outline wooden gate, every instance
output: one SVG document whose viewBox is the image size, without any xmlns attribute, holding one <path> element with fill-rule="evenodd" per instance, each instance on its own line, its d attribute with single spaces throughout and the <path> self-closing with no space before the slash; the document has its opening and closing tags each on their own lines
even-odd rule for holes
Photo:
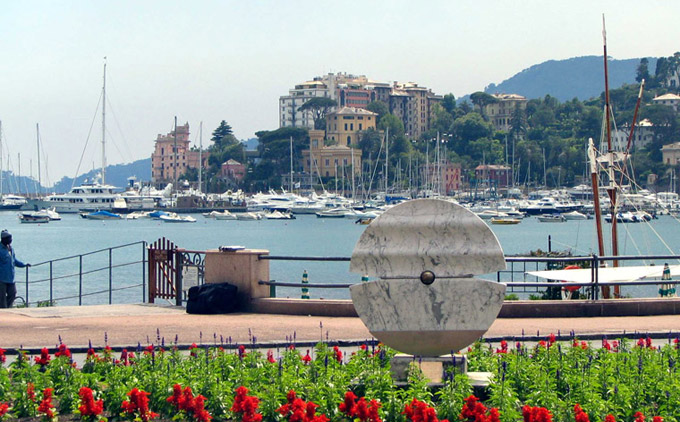
<svg viewBox="0 0 680 422">
<path fill-rule="evenodd" d="M 174 299 L 178 306 L 182 306 L 181 281 L 181 265 L 177 257 L 179 256 L 177 246 L 172 242 L 163 237 L 149 246 L 148 253 L 149 277 L 149 303 L 154 303 L 155 299 L 158 298 L 170 300 Z"/>
</svg>

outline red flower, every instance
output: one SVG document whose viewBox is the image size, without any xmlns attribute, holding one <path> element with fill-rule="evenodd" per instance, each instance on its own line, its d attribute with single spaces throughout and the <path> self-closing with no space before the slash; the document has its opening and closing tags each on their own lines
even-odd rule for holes
<svg viewBox="0 0 680 422">
<path fill-rule="evenodd" d="M 43 390 L 43 398 L 40 403 L 38 407 L 38 412 L 43 414 L 48 420 L 54 419 L 56 415 L 55 411 L 55 407 L 52 402 L 52 396 L 53 388 L 47 388 Z"/>
<path fill-rule="evenodd" d="M 277 412 L 286 418 L 290 422 L 327 422 L 330 420 L 324 415 L 316 415 L 316 410 L 319 406 L 312 402 L 306 402 L 299 398 L 297 398 L 295 393 L 292 389 L 287 395 L 287 403 L 281 406 L 277 410 Z"/>
<path fill-rule="evenodd" d="M 522 413 L 524 422 L 552 422 L 552 413 L 543 407 L 533 407 L 526 405 L 522 409 Z"/>
<path fill-rule="evenodd" d="M 55 357 L 66 356 L 66 357 L 70 357 L 71 356 L 71 352 L 70 351 L 66 345 L 62 343 L 62 344 L 59 345 L 58 350 L 55 354 Z"/>
<path fill-rule="evenodd" d="M 616 420 L 614 416 L 612 414 L 608 414 L 605 418 L 604 422 L 616 422 Z"/>
<path fill-rule="evenodd" d="M 574 405 L 575 418 L 575 422 L 590 422 L 589 420 L 589 416 L 583 410 L 580 405 L 578 403 Z"/>
<path fill-rule="evenodd" d="M 276 359 L 273 357 L 273 353 L 270 349 L 267 353 L 267 358 L 268 362 L 272 363 L 276 363 Z"/>
<path fill-rule="evenodd" d="M 199 346 L 195 343 L 192 343 L 189 348 L 190 350 L 190 356 L 195 357 L 197 356 L 197 353 L 195 349 L 199 348 L 197 347 Z"/>
<path fill-rule="evenodd" d="M 7 403 L 0 403 L 0 418 L 1 418 L 8 412 L 9 406 Z M 2 350 L 1 348 L 0 350 Z"/>
<path fill-rule="evenodd" d="M 653 418 L 653 422 L 663 422 L 663 418 L 660 416 L 654 416 Z"/>
<path fill-rule="evenodd" d="M 549 347 L 556 342 L 556 338 L 555 334 L 551 333 L 548 338 L 548 347 Z"/>
<path fill-rule="evenodd" d="M 304 364 L 308 364 L 312 361 L 309 350 L 308 349 L 306 355 L 302 357 L 302 362 L 303 360 Z"/>
<path fill-rule="evenodd" d="M 4 363 L 6 362 L 6 358 L 5 354 L 6 350 L 1 348 L 0 349 L 0 363 Z"/>
<path fill-rule="evenodd" d="M 333 347 L 335 358 L 338 362 L 342 363 L 343 358 L 343 354 L 342 352 L 337 345 Z"/>
<path fill-rule="evenodd" d="M 151 419 L 158 417 L 158 414 L 150 411 L 148 406 L 149 404 L 149 399 L 148 397 L 150 393 L 134 388 L 126 395 L 130 398 L 123 402 L 122 405 L 123 412 L 133 417 L 133 419 L 138 419 L 143 422 L 147 422 Z"/>
<path fill-rule="evenodd" d="M 90 388 L 86 387 L 81 387 L 79 391 L 80 403 L 79 409 L 82 418 L 96 419 L 103 411 L 103 400 L 94 400 L 93 392 Z"/>
<path fill-rule="evenodd" d="M 500 349 L 496 349 L 496 353 L 500 354 L 504 354 L 508 353 L 508 345 L 507 341 L 503 340 L 501 340 L 500 345 L 501 346 Z"/>
<path fill-rule="evenodd" d="M 35 402 L 36 399 L 35 394 L 35 389 L 34 384 L 29 382 L 27 385 L 27 397 L 33 402 Z"/>
<path fill-rule="evenodd" d="M 644 414 L 638 411 L 634 414 L 635 422 L 643 422 L 645 421 L 645 417 Z"/>
<path fill-rule="evenodd" d="M 240 358 L 241 358 L 245 357 L 247 353 L 246 354 L 246 349 L 244 345 L 239 345 L 238 348 L 238 354 Z"/>
<path fill-rule="evenodd" d="M 42 348 L 40 357 L 35 356 L 34 361 L 38 364 L 39 364 L 44 367 L 46 365 L 47 365 L 51 358 L 49 354 L 49 352 L 47 348 Z"/>
<path fill-rule="evenodd" d="M 339 405 L 339 410 L 350 418 L 354 418 L 356 415 L 354 408 L 355 408 L 355 404 L 357 397 L 352 391 L 346 391 L 344 398 L 344 402 Z"/>
<path fill-rule="evenodd" d="M 242 422 L 262 422 L 262 415 L 257 410 L 259 406 L 259 398 L 252 396 L 247 396 L 247 387 L 241 386 L 236 389 L 236 396 L 231 410 L 242 414 L 241 417 Z"/>
<path fill-rule="evenodd" d="M 173 387 L 173 394 L 165 400 L 174 405 L 177 409 L 193 416 L 194 419 L 198 422 L 209 422 L 212 418 L 208 411 L 204 409 L 205 397 L 201 395 L 194 397 L 191 387 L 187 386 L 183 390 L 179 384 L 175 384 Z"/>
</svg>

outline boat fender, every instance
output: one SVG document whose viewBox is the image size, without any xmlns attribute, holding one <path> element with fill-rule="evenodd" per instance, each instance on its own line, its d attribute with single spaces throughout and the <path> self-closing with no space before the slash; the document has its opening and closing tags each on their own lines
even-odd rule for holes
<svg viewBox="0 0 680 422">
<path fill-rule="evenodd" d="M 566 286 L 562 288 L 564 289 L 564 290 L 572 292 L 578 291 L 580 288 L 580 286 Z M 576 269 L 580 269 L 582 268 L 577 265 L 570 265 L 564 268 L 566 270 Z M 565 282 L 567 281 L 563 280 L 561 281 L 567 283 Z"/>
</svg>

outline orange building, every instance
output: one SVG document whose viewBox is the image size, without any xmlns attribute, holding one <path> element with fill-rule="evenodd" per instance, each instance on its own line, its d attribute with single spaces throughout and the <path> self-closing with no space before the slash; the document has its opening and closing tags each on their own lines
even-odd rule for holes
<svg viewBox="0 0 680 422">
<path fill-rule="evenodd" d="M 199 168 L 199 151 L 190 149 L 189 130 L 189 122 L 185 124 L 176 128 L 176 136 L 174 130 L 165 135 L 158 134 L 155 143 L 155 147 L 152 156 L 152 183 L 156 186 L 161 187 L 167 185 L 167 183 L 173 183 L 185 173 L 188 168 Z M 202 156 L 203 166 L 207 161 L 208 153 L 203 152 Z"/>
</svg>

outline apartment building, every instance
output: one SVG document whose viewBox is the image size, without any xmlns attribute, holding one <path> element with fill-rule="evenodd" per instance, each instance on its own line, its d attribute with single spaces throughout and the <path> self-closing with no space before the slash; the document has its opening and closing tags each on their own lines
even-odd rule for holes
<svg viewBox="0 0 680 422">
<path fill-rule="evenodd" d="M 644 148 L 652 142 L 654 138 L 654 130 L 653 123 L 647 119 L 643 119 L 636 125 L 631 144 L 631 151 L 637 149 Z M 630 133 L 630 123 L 626 123 L 612 131 L 612 148 L 616 151 L 622 151 L 626 150 Z M 603 139 L 602 143 L 600 146 L 600 151 L 607 151 L 606 139 Z"/>
<path fill-rule="evenodd" d="M 152 160 L 152 182 L 155 186 L 160 187 L 164 186 L 168 183 L 174 183 L 189 167 L 194 168 L 198 168 L 199 164 L 199 152 L 190 150 L 190 142 L 189 137 L 190 133 L 189 122 L 164 135 L 158 134 L 155 143 L 154 151 L 151 156 Z M 207 154 L 203 153 L 202 160 L 204 164 L 207 160 Z"/>
<path fill-rule="evenodd" d="M 434 94 L 431 90 L 412 82 L 404 83 L 395 82 L 392 84 L 370 80 L 365 75 L 358 76 L 345 73 L 328 74 L 297 85 L 287 95 L 279 98 L 279 109 L 280 127 L 306 127 L 310 129 L 314 128 L 312 113 L 299 111 L 299 107 L 311 99 L 317 97 L 325 97 L 336 101 L 339 108 L 347 107 L 358 108 L 364 108 L 373 101 L 381 101 L 388 105 L 390 112 L 400 118 L 404 125 L 406 133 L 412 138 L 417 138 L 430 127 L 430 123 L 434 116 L 434 104 L 441 101 L 442 97 Z"/>
<path fill-rule="evenodd" d="M 678 112 L 680 105 L 680 96 L 670 93 L 669 93 L 656 97 L 652 100 L 654 104 L 663 105 L 667 106 L 672 107 L 675 112 Z"/>
<path fill-rule="evenodd" d="M 501 131 L 509 131 L 511 128 L 512 116 L 516 109 L 526 110 L 526 106 L 528 101 L 525 97 L 517 94 L 492 94 L 493 97 L 498 101 L 496 102 L 485 106 L 484 110 L 485 114 L 496 130 Z"/>
</svg>

